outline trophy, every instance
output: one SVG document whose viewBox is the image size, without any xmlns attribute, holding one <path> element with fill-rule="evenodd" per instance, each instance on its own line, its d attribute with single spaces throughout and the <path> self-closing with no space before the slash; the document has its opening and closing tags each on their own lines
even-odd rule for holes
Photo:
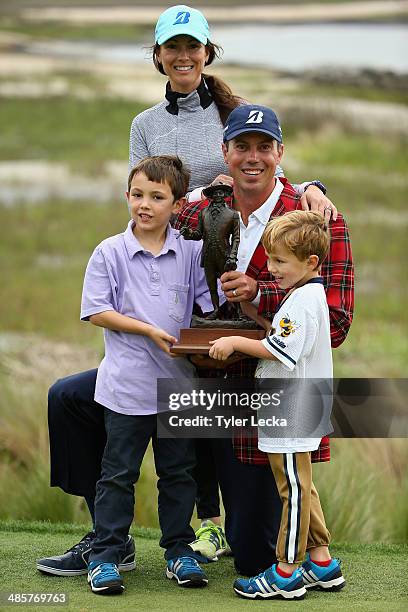
<svg viewBox="0 0 408 612">
<path fill-rule="evenodd" d="M 208 355 L 210 347 L 209 342 L 223 336 L 240 335 L 255 339 L 262 339 L 265 335 L 265 330 L 257 329 L 257 323 L 243 314 L 239 305 L 235 303 L 226 303 L 220 307 L 217 282 L 224 272 L 236 270 L 240 231 L 240 218 L 238 212 L 228 206 L 225 199 L 232 196 L 233 188 L 228 185 L 222 184 L 207 187 L 203 192 L 209 203 L 207 207 L 199 212 L 197 225 L 196 229 L 185 227 L 180 230 L 180 235 L 187 240 L 203 240 L 203 245 L 200 263 L 204 270 L 214 309 L 212 313 L 205 317 L 200 317 L 193 315 L 190 329 L 180 329 L 180 342 L 171 348 L 171 352 L 177 354 L 195 354 Z"/>
</svg>

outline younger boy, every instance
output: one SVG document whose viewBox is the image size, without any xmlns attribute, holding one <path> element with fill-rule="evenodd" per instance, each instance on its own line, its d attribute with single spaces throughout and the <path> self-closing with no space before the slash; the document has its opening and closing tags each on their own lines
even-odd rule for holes
<svg viewBox="0 0 408 612">
<path fill-rule="evenodd" d="M 205 586 L 208 581 L 197 561 L 203 558 L 189 547 L 195 536 L 190 524 L 196 496 L 196 485 L 192 475 L 195 459 L 193 441 L 185 439 L 157 439 L 156 426 L 157 403 L 156 378 L 194 377 L 194 368 L 186 358 L 173 358 L 170 354 L 170 346 L 176 342 L 180 328 L 189 326 L 194 302 L 198 303 L 204 312 L 212 311 L 212 306 L 203 271 L 200 265 L 201 244 L 177 239 L 180 233 L 169 226 L 170 217 L 181 209 L 188 184 L 189 174 L 177 157 L 157 156 L 144 159 L 130 172 L 127 196 L 131 219 L 124 233 L 105 239 L 95 250 L 87 266 L 82 299 L 81 318 L 104 328 L 105 355 L 98 369 L 95 398 L 104 412 L 107 441 L 103 456 L 101 478 L 97 484 L 95 515 L 95 535 L 88 570 L 88 581 L 93 592 L 99 594 L 120 593 L 125 589 L 117 566 L 122 558 L 134 511 L 134 485 L 139 477 L 141 463 L 150 440 L 152 440 L 158 483 L 158 510 L 162 536 L 159 544 L 166 550 L 167 578 L 175 578 L 180 586 Z"/>
<path fill-rule="evenodd" d="M 329 250 L 329 235 L 323 217 L 315 212 L 293 211 L 273 220 L 267 225 L 262 241 L 268 257 L 268 269 L 281 289 L 288 291 L 274 317 L 269 335 L 262 342 L 237 336 L 215 340 L 210 350 L 210 356 L 216 359 L 226 359 L 234 350 L 260 359 L 256 373 L 257 378 L 332 378 L 332 363 L 328 305 L 319 269 Z M 234 589 L 239 596 L 250 599 L 279 597 L 287 599 L 301 599 L 306 595 L 306 588 L 318 587 L 328 590 L 339 590 L 345 583 L 338 560 L 331 558 L 329 552 L 330 534 L 326 527 L 318 495 L 312 480 L 311 452 L 319 447 L 320 438 L 258 438 L 258 448 L 267 454 L 282 502 L 282 515 L 276 550 L 278 563 L 253 578 L 235 580 Z M 303 564 L 306 549 L 310 554 Z"/>
</svg>

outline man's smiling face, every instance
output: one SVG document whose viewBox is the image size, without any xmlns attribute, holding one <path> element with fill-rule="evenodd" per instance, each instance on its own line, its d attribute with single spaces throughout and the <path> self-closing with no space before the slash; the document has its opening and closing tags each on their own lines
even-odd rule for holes
<svg viewBox="0 0 408 612">
<path fill-rule="evenodd" d="M 265 199 L 268 197 L 273 188 L 275 183 L 274 178 L 277 165 L 280 163 L 283 153 L 283 145 L 278 142 L 269 136 L 260 132 L 249 132 L 241 134 L 223 145 L 224 158 L 229 167 L 230 173 L 234 180 L 234 186 L 243 191 L 249 190 L 254 194 L 266 194 Z"/>
</svg>

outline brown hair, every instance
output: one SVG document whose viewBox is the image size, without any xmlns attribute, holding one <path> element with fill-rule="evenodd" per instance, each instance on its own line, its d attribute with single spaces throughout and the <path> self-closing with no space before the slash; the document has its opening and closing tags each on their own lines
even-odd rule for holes
<svg viewBox="0 0 408 612">
<path fill-rule="evenodd" d="M 330 237 L 328 229 L 323 216 L 317 212 L 296 210 L 287 213 L 270 221 L 267 225 L 262 238 L 262 244 L 269 255 L 277 244 L 284 246 L 287 250 L 293 253 L 299 260 L 303 261 L 312 255 L 317 255 L 319 259 L 319 265 L 323 262 L 327 255 L 330 243 Z"/>
<path fill-rule="evenodd" d="M 230 87 L 221 79 L 213 75 L 203 74 L 204 79 L 216 105 L 224 126 L 231 111 L 244 101 L 241 97 L 234 95 Z M 205 46 L 209 56 L 205 64 L 206 66 L 211 64 L 215 58 L 220 58 L 223 52 L 222 47 L 208 40 Z M 161 74 L 165 75 L 163 66 L 158 59 L 158 53 L 160 46 L 157 42 L 151 49 L 153 62 L 154 66 Z"/>
<path fill-rule="evenodd" d="M 180 158 L 176 156 L 164 155 L 156 156 L 147 157 L 140 161 L 131 171 L 128 178 L 128 190 L 130 193 L 133 177 L 138 174 L 144 173 L 149 181 L 160 183 L 167 183 L 170 187 L 175 200 L 184 197 L 188 189 L 190 177 L 190 172 L 183 164 Z"/>
</svg>

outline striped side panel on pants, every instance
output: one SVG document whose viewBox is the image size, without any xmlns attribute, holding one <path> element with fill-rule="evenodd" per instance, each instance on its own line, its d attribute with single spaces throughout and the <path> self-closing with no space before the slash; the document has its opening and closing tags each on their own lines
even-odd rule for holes
<svg viewBox="0 0 408 612">
<path fill-rule="evenodd" d="M 301 507 L 301 489 L 297 470 L 295 453 L 284 453 L 284 469 L 288 487 L 288 519 L 286 540 L 285 547 L 285 556 L 288 563 L 294 563 L 298 553 L 300 527 Z"/>
</svg>

